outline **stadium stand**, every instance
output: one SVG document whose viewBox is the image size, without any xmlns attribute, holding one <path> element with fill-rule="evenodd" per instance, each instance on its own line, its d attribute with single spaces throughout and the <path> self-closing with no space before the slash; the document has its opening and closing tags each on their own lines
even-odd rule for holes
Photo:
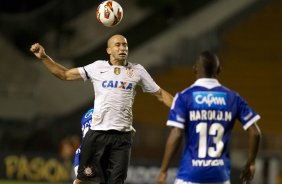
<svg viewBox="0 0 282 184">
<path fill-rule="evenodd" d="M 282 16 L 280 12 L 282 11 L 282 1 L 274 1 L 273 3 L 268 5 L 260 12 L 253 14 L 224 34 L 225 48 L 220 53 L 226 72 L 223 72 L 222 79 L 230 86 L 241 92 L 257 110 L 262 115 L 263 119 L 261 126 L 265 133 L 278 133 L 282 131 L 282 127 L 277 124 L 282 117 L 281 111 L 282 106 L 279 100 L 277 100 L 282 92 L 282 86 L 280 80 L 282 76 L 281 70 L 282 66 L 281 62 L 282 58 L 281 52 L 282 46 L 282 34 L 281 36 L 282 28 Z"/>
<path fill-rule="evenodd" d="M 281 151 L 282 149 L 281 138 L 282 127 L 279 122 L 282 117 L 281 113 L 282 105 L 279 97 L 282 93 L 282 87 L 280 79 L 282 76 L 281 72 L 282 66 L 281 62 L 282 58 L 281 50 L 282 48 L 282 23 L 282 16 L 280 12 L 282 11 L 282 1 L 275 1 L 267 5 L 261 11 L 252 14 L 224 34 L 225 48 L 219 52 L 223 62 L 224 70 L 221 77 L 223 82 L 227 83 L 227 85 L 238 90 L 261 115 L 262 119 L 259 123 L 263 133 L 263 143 L 260 155 L 263 159 L 262 166 L 263 175 L 257 175 L 257 179 L 256 183 L 281 183 L 281 163 Z M 245 137 L 241 135 L 238 126 L 236 130 L 238 139 L 234 142 L 234 147 L 243 148 Z"/>
</svg>

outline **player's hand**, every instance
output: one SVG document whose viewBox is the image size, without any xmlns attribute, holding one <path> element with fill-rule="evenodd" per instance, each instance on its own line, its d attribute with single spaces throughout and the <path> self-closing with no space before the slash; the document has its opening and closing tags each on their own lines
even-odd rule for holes
<svg viewBox="0 0 282 184">
<path fill-rule="evenodd" d="M 157 184 L 165 184 L 166 179 L 167 177 L 167 173 L 165 172 L 160 172 L 160 173 L 157 178 L 156 183 Z"/>
<path fill-rule="evenodd" d="M 243 183 L 243 184 L 247 184 L 253 179 L 255 172 L 255 164 L 253 163 L 247 163 L 244 168 L 242 172 L 241 173 L 240 178 L 242 179 Z"/>
<path fill-rule="evenodd" d="M 39 43 L 36 43 L 32 45 L 30 49 L 31 52 L 39 59 L 43 59 L 47 57 L 47 56 L 44 49 Z"/>
</svg>

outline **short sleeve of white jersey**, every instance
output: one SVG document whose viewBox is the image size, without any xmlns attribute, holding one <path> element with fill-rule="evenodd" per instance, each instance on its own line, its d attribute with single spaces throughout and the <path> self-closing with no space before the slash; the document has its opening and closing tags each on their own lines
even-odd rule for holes
<svg viewBox="0 0 282 184">
<path fill-rule="evenodd" d="M 144 67 L 139 64 L 138 65 L 140 69 L 140 75 L 141 79 L 139 83 L 138 83 L 141 87 L 143 91 L 143 92 L 147 92 L 152 93 L 157 92 L 160 88 L 155 82 L 150 75 L 146 70 Z"/>
<path fill-rule="evenodd" d="M 89 72 L 94 71 L 95 65 L 96 67 L 96 62 L 94 62 L 85 66 L 81 67 L 78 68 L 80 74 L 84 81 L 91 79 L 91 73 Z"/>
</svg>

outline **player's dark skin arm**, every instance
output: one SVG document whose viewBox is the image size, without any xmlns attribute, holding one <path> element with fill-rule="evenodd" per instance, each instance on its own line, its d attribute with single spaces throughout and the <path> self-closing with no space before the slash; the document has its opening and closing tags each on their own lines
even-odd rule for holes
<svg viewBox="0 0 282 184">
<path fill-rule="evenodd" d="M 158 184 L 164 184 L 166 180 L 169 164 L 176 152 L 179 148 L 180 147 L 183 134 L 183 129 L 173 127 L 170 132 L 170 134 L 167 140 L 165 150 L 159 175 L 156 182 Z"/>
<path fill-rule="evenodd" d="M 243 183 L 245 183 L 253 179 L 255 171 L 255 159 L 256 159 L 259 148 L 259 146 L 261 138 L 261 133 L 259 128 L 257 124 L 255 122 L 254 124 L 250 126 L 247 130 L 248 134 L 248 139 L 249 139 L 248 143 L 249 145 L 248 154 L 248 158 L 244 168 L 242 172 L 240 177 L 243 181 Z"/>
</svg>

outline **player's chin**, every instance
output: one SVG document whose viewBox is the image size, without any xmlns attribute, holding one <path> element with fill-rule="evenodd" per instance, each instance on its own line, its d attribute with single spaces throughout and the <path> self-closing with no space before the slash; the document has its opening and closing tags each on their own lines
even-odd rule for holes
<svg viewBox="0 0 282 184">
<path fill-rule="evenodd" d="M 123 61 L 125 61 L 127 59 L 127 55 L 119 55 L 118 58 L 118 60 Z"/>
</svg>

